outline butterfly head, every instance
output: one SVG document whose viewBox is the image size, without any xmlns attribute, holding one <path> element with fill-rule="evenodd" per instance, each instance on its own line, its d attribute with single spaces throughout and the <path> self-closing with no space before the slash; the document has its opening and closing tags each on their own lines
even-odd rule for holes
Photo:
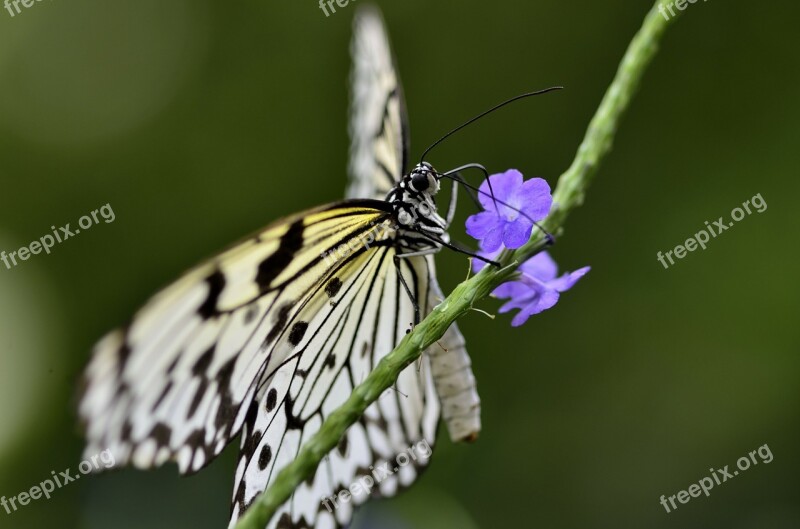
<svg viewBox="0 0 800 529">
<path fill-rule="evenodd" d="M 436 194 L 440 189 L 439 179 L 436 172 L 428 162 L 421 162 L 411 171 L 408 177 L 410 187 L 414 190 L 420 193 L 426 193 L 432 196 Z"/>
<path fill-rule="evenodd" d="M 389 194 L 387 199 L 392 205 L 395 218 L 400 226 L 417 230 L 432 231 L 439 235 L 444 234 L 447 224 L 437 213 L 434 197 L 440 190 L 439 175 L 429 163 L 421 162 L 396 185 Z"/>
</svg>

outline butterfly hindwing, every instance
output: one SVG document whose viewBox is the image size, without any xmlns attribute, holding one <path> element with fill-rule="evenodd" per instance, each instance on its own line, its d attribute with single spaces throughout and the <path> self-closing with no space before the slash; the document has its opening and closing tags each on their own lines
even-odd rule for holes
<svg viewBox="0 0 800 529">
<path fill-rule="evenodd" d="M 380 14 L 375 7 L 365 6 L 359 9 L 354 22 L 354 34 L 351 48 L 353 57 L 351 117 L 350 125 L 351 143 L 349 198 L 364 197 L 384 198 L 391 187 L 401 179 L 407 167 L 408 151 L 408 125 L 401 85 L 394 63 L 388 37 Z M 453 324 L 439 341 L 439 347 L 429 350 L 434 367 L 437 392 L 446 405 L 442 408 L 452 440 L 474 439 L 480 429 L 479 401 L 464 338 L 457 325 Z M 433 275 L 430 305 L 434 306 L 444 297 Z"/>
<path fill-rule="evenodd" d="M 358 9 L 353 26 L 354 32 L 351 47 L 353 66 L 351 74 L 351 102 L 349 130 L 351 139 L 349 172 L 351 177 L 346 194 L 350 198 L 370 198 L 383 199 L 406 171 L 408 152 L 408 130 L 405 103 L 389 42 L 380 13 L 373 6 L 365 6 Z"/>
<path fill-rule="evenodd" d="M 299 354 L 281 368 L 269 382 L 266 395 L 255 404 L 244 427 L 234 500 L 232 522 L 248 507 L 256 495 L 267 488 L 281 468 L 293 460 L 303 445 L 319 428 L 326 418 L 350 396 L 354 388 L 399 341 L 414 319 L 413 305 L 403 289 L 393 261 L 394 247 L 385 247 L 360 257 L 364 262 L 352 262 L 359 271 L 350 275 L 333 310 L 322 319 L 318 313 L 312 325 L 318 331 L 299 346 Z M 417 458 L 395 472 L 397 456 L 422 442 L 429 451 L 434 442 L 439 410 L 428 361 L 425 357 L 420 364 L 413 364 L 402 372 L 395 386 L 369 407 L 361 420 L 350 427 L 339 445 L 318 467 L 313 477 L 295 490 L 291 499 L 280 508 L 268 526 L 307 527 L 343 527 L 349 523 L 354 508 L 372 496 L 390 496 L 413 482 L 421 468 L 427 464 L 427 458 Z M 416 299 L 428 300 L 432 265 L 431 257 L 415 257 L 399 261 L 403 276 L 413 289 Z M 353 495 L 352 502 L 336 502 L 336 494 L 369 475 L 384 477 L 367 493 Z M 392 475 L 376 474 L 386 468 Z M 431 307 L 425 303 L 421 308 L 426 313 Z"/>
</svg>

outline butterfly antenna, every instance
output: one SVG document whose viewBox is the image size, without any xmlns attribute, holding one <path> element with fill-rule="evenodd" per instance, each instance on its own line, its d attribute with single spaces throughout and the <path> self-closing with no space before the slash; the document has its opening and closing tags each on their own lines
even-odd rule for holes
<svg viewBox="0 0 800 529">
<path fill-rule="evenodd" d="M 420 159 L 421 164 L 424 160 L 429 152 L 443 141 L 452 135 L 469 125 L 491 113 L 509 104 L 521 99 L 543 94 L 563 89 L 561 86 L 556 86 L 533 92 L 521 94 L 504 101 L 481 113 L 448 132 L 436 141 L 424 151 Z"/>
<path fill-rule="evenodd" d="M 434 148 L 446 139 L 457 132 L 478 120 L 505 106 L 522 99 L 563 89 L 563 87 L 558 86 L 540 90 L 521 94 L 504 101 L 496 105 L 472 118 L 453 129 L 437 140 L 424 151 L 420 159 L 420 164 L 424 161 L 428 153 Z M 499 214 L 499 209 L 495 200 L 491 182 L 488 178 L 487 173 L 487 181 L 495 209 Z"/>
</svg>

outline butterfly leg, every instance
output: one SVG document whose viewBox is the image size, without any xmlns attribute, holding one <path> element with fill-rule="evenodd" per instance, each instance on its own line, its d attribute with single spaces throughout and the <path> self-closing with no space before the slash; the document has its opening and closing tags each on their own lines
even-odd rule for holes
<svg viewBox="0 0 800 529">
<path fill-rule="evenodd" d="M 457 200 L 458 192 L 458 179 L 454 178 L 452 181 L 452 188 L 449 206 L 448 207 L 448 212 L 446 218 L 446 226 L 449 227 L 452 223 L 454 219 L 456 211 Z M 456 176 L 461 177 L 457 174 Z"/>
<path fill-rule="evenodd" d="M 457 252 L 490 264 L 498 268 L 501 267 L 500 263 L 455 245 L 438 238 L 433 237 L 426 233 L 418 232 L 424 238 L 437 244 Z M 417 254 L 405 254 L 406 256 L 415 255 Z"/>
<path fill-rule="evenodd" d="M 406 258 L 415 256 L 427 255 L 434 252 L 430 250 L 421 250 L 423 251 L 413 252 L 405 254 L 396 255 L 392 258 L 394 263 L 398 277 L 412 304 L 414 309 L 414 319 L 413 326 L 416 326 L 421 321 L 420 316 L 420 310 L 418 302 L 408 285 L 402 273 L 400 262 L 400 258 Z"/>
</svg>

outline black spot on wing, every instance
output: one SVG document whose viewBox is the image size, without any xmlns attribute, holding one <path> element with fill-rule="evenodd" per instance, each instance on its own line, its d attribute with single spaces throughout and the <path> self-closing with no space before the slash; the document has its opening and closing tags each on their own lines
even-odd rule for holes
<svg viewBox="0 0 800 529">
<path fill-rule="evenodd" d="M 285 328 L 292 308 L 294 304 L 293 302 L 286 302 L 278 309 L 273 327 L 268 334 L 262 347 L 265 349 L 268 344 L 272 343 L 275 339 Z"/>
<path fill-rule="evenodd" d="M 344 434 L 341 439 L 337 446 L 339 454 L 343 457 L 347 457 L 347 452 L 349 444 L 348 439 L 348 434 Z"/>
<path fill-rule="evenodd" d="M 248 457 L 254 454 L 257 447 L 263 435 L 261 431 L 255 430 L 251 436 L 247 437 L 244 443 L 241 448 L 241 452 Z"/>
<path fill-rule="evenodd" d="M 266 405 L 266 409 L 269 413 L 274 409 L 277 403 L 277 392 L 275 388 L 271 388 L 268 392 L 265 405 Z"/>
<path fill-rule="evenodd" d="M 303 244 L 303 239 L 304 225 L 302 219 L 292 222 L 285 234 L 281 237 L 278 249 L 259 264 L 256 281 L 262 293 L 268 290 L 270 286 L 275 279 L 291 262 L 296 252 L 302 248 Z"/>
<path fill-rule="evenodd" d="M 280 529 L 295 529 L 296 525 L 292 522 L 291 517 L 288 512 L 284 512 L 281 516 L 278 521 L 277 528 Z"/>
<path fill-rule="evenodd" d="M 230 383 L 235 365 L 236 357 L 233 357 L 221 367 L 216 376 L 216 382 L 220 392 L 221 401 L 219 405 L 215 419 L 215 425 L 217 429 L 221 429 L 225 425 L 232 427 L 235 417 L 236 411 L 230 389 Z"/>
<path fill-rule="evenodd" d="M 184 444 L 192 449 L 194 455 L 198 450 L 202 450 L 204 446 L 205 432 L 201 429 L 196 429 L 188 436 Z"/>
<path fill-rule="evenodd" d="M 123 343 L 119 350 L 118 355 L 118 371 L 117 373 L 118 377 L 121 377 L 131 353 L 131 348 L 127 343 Z"/>
<path fill-rule="evenodd" d="M 172 430 L 166 425 L 162 423 L 157 423 L 153 428 L 150 433 L 149 437 L 155 440 L 159 447 L 169 446 L 170 439 L 172 434 Z"/>
<path fill-rule="evenodd" d="M 377 425 L 380 430 L 385 431 L 388 429 L 388 424 L 383 414 L 379 414 L 377 418 L 372 422 Z M 365 424 L 365 429 L 366 427 L 366 422 Z"/>
<path fill-rule="evenodd" d="M 206 375 L 207 371 L 210 366 L 214 356 L 215 349 L 215 345 L 212 345 L 207 351 L 200 356 L 195 364 L 192 369 L 192 373 L 197 376 L 202 376 Z"/>
<path fill-rule="evenodd" d="M 244 321 L 245 325 L 250 324 L 254 320 L 258 313 L 258 304 L 254 303 L 248 307 L 245 313 L 244 317 Z"/>
<path fill-rule="evenodd" d="M 259 415 L 258 410 L 258 404 L 256 401 L 252 401 L 249 407 L 245 417 L 245 422 L 243 426 L 242 434 L 244 438 L 247 438 L 248 425 L 254 425 Z"/>
<path fill-rule="evenodd" d="M 326 284 L 325 291 L 329 298 L 332 298 L 336 296 L 340 290 L 342 286 L 342 281 L 338 277 L 334 277 Z"/>
<path fill-rule="evenodd" d="M 245 498 L 245 487 L 244 483 L 240 483 L 238 488 L 234 502 L 239 508 L 239 516 L 243 515 L 244 511 L 246 510 L 244 496 Z"/>
<path fill-rule="evenodd" d="M 172 388 L 173 386 L 173 381 L 170 380 L 165 386 L 162 392 L 154 403 L 151 411 L 154 412 L 158 409 Z"/>
<path fill-rule="evenodd" d="M 187 411 L 187 419 L 191 419 L 194 415 L 198 408 L 208 388 L 208 380 L 204 379 L 200 379 L 200 382 L 198 386 L 192 401 Z"/>
<path fill-rule="evenodd" d="M 217 303 L 221 294 L 224 289 L 226 282 L 224 274 L 221 271 L 217 270 L 205 279 L 209 289 L 206 299 L 198 309 L 198 313 L 203 318 L 208 319 L 216 313 Z"/>
<path fill-rule="evenodd" d="M 209 383 L 208 372 L 214 357 L 215 351 L 215 347 L 213 344 L 209 349 L 204 352 L 198 359 L 192 369 L 192 374 L 200 379 L 193 398 L 187 411 L 187 419 L 192 419 L 208 389 Z"/>
<path fill-rule="evenodd" d="M 293 346 L 297 346 L 302 340 L 307 330 L 308 326 L 308 322 L 299 321 L 301 322 L 297 322 L 293 325 L 289 335 L 289 341 Z"/>
<path fill-rule="evenodd" d="M 131 438 L 132 429 L 133 429 L 129 419 L 126 419 L 121 430 L 120 438 L 124 442 L 128 442 Z"/>
<path fill-rule="evenodd" d="M 334 354 L 330 352 L 325 361 L 325 365 L 330 368 L 331 368 L 335 367 L 336 363 L 336 358 Z"/>
<path fill-rule="evenodd" d="M 258 466 L 261 471 L 264 471 L 272 458 L 272 451 L 269 445 L 265 444 L 262 448 L 260 453 L 258 462 Z"/>
<path fill-rule="evenodd" d="M 168 367 L 167 371 L 167 375 L 171 375 L 174 371 L 177 365 L 177 364 L 181 357 L 178 354 Z"/>
</svg>

